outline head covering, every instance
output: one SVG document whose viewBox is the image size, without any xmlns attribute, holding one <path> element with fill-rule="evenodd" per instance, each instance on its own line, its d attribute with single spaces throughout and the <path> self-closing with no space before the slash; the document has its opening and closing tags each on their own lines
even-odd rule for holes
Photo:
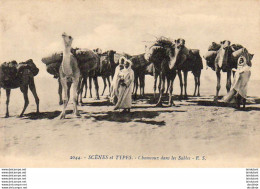
<svg viewBox="0 0 260 189">
<path fill-rule="evenodd" d="M 245 56 L 241 55 L 238 59 L 237 66 L 239 67 L 243 67 L 247 65 L 247 60 Z M 243 60 L 243 61 L 241 64 L 240 61 Z"/>
<path fill-rule="evenodd" d="M 122 55 L 119 59 L 119 64 L 124 64 L 125 61 L 126 63 L 127 59 L 123 56 Z M 123 61 L 124 59 L 124 62 Z M 124 63 L 122 63 L 122 62 L 123 62 Z"/>
<path fill-rule="evenodd" d="M 127 70 L 131 69 L 132 63 L 132 61 L 128 60 L 126 60 L 124 64 L 128 63 L 129 65 L 127 69 Z"/>
</svg>

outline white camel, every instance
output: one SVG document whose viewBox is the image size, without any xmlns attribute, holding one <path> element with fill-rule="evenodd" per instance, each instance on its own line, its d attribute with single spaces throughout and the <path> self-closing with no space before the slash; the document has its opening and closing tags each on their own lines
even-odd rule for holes
<svg viewBox="0 0 260 189">
<path fill-rule="evenodd" d="M 79 86 L 80 72 L 76 58 L 71 54 L 71 46 L 73 39 L 70 35 L 69 37 L 65 32 L 62 35 L 64 42 L 65 47 L 63 53 L 63 59 L 59 70 L 60 76 L 60 80 L 63 90 L 63 104 L 64 104 L 62 112 L 60 116 L 60 119 L 64 119 L 66 114 L 66 109 L 70 96 L 70 92 L 71 84 L 73 87 L 73 97 L 74 113 L 76 117 L 80 116 L 80 115 L 77 108 L 77 98 Z"/>
</svg>

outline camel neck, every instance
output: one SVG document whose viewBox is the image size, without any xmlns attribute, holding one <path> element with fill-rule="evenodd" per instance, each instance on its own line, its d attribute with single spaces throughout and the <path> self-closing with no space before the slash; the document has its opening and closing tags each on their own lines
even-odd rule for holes
<svg viewBox="0 0 260 189">
<path fill-rule="evenodd" d="M 71 50 L 71 47 L 65 47 L 64 52 L 64 54 L 70 54 Z"/>
</svg>

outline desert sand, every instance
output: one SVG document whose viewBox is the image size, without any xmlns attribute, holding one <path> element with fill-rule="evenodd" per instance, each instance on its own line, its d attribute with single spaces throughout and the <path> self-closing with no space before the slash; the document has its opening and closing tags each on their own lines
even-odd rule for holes
<svg viewBox="0 0 260 189">
<path fill-rule="evenodd" d="M 59 120 L 58 117 L 62 109 L 58 104 L 57 81 L 50 77 L 36 77 L 36 85 L 38 94 L 40 98 L 40 115 L 34 114 L 36 107 L 31 92 L 30 95 L 30 104 L 23 118 L 16 117 L 21 111 L 23 104 L 22 94 L 18 89 L 12 90 L 10 106 L 10 118 L 4 119 L 5 107 L 5 93 L 2 89 L 0 120 L 0 167 L 258 167 L 260 163 L 260 129 L 259 125 L 260 117 L 259 81 L 250 81 L 248 103 L 245 110 L 238 110 L 230 105 L 222 103 L 217 104 L 213 103 L 216 82 L 205 79 L 201 83 L 201 97 L 195 97 L 189 96 L 189 99 L 180 101 L 175 97 L 175 106 L 167 108 L 165 100 L 163 108 L 155 107 L 152 91 L 152 77 L 148 76 L 146 80 L 146 98 L 133 101 L 133 107 L 130 114 L 124 114 L 119 111 L 114 111 L 112 106 L 108 103 L 106 96 L 101 97 L 101 101 L 89 98 L 83 99 L 84 103 L 79 109 L 81 117 L 76 119 L 72 113 L 72 101 L 68 104 L 67 116 L 65 120 Z M 194 159 L 181 161 L 147 160 L 138 160 L 138 156 L 150 157 L 159 156 L 185 156 L 193 158 L 197 156 L 205 156 L 206 160 L 195 161 Z M 131 156 L 132 160 L 88 160 L 89 155 L 127 155 Z M 188 86 L 188 93 L 193 95 L 194 82 L 190 75 Z M 174 94 L 179 95 L 179 82 L 177 78 L 174 85 Z M 80 160 L 70 160 L 71 156 L 84 158 Z M 221 94 L 225 95 L 225 88 L 222 84 Z M 100 91 L 104 88 L 100 79 Z M 95 97 L 94 86 L 92 92 Z"/>
</svg>

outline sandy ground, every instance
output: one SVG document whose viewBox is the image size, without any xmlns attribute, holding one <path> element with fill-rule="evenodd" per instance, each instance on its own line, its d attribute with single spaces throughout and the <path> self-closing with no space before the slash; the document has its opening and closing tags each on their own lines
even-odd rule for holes
<svg viewBox="0 0 260 189">
<path fill-rule="evenodd" d="M 101 97 L 100 101 L 88 98 L 84 99 L 84 104 L 80 108 L 81 118 L 75 118 L 72 113 L 72 102 L 68 105 L 67 120 L 57 120 L 62 107 L 58 105 L 57 85 L 56 80 L 49 78 L 36 78 L 37 89 L 40 99 L 40 115 L 35 114 L 35 103 L 30 93 L 30 104 L 23 118 L 16 118 L 23 106 L 23 98 L 18 88 L 12 91 L 10 107 L 10 118 L 4 119 L 5 92 L 2 90 L 0 122 L 0 167 L 7 167 L 137 167 L 260 167 L 260 129 L 259 125 L 260 114 L 259 81 L 251 81 L 249 93 L 249 103 L 245 110 L 238 110 L 221 102 L 217 105 L 213 103 L 213 95 L 215 91 L 215 83 L 204 81 L 201 87 L 201 97 L 191 97 L 187 100 L 175 101 L 176 106 L 158 108 L 153 105 L 151 78 L 146 79 L 147 86 L 146 91 L 150 93 L 143 99 L 135 101 L 131 113 L 125 114 L 118 111 L 113 111 L 113 106 L 109 105 L 105 97 Z M 139 156 L 151 157 L 172 156 L 189 156 L 191 160 L 160 161 L 139 160 Z M 132 160 L 88 160 L 89 155 L 115 155 L 130 155 Z M 179 93 L 178 79 L 174 84 L 175 94 Z M 206 160 L 194 161 L 195 156 L 205 156 Z M 189 94 L 191 94 L 194 87 L 192 79 L 189 84 Z M 70 160 L 71 156 L 81 157 L 81 160 Z M 225 91 L 222 86 L 222 91 L 223 95 Z"/>
</svg>

